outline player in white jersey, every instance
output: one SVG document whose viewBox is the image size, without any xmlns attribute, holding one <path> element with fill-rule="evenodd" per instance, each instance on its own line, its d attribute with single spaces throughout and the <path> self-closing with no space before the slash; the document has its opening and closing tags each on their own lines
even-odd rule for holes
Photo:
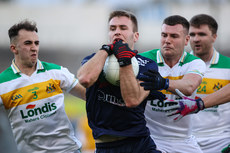
<svg viewBox="0 0 230 153">
<path fill-rule="evenodd" d="M 0 107 L 5 107 L 17 145 L 19 152 L 24 153 L 67 153 L 80 152 L 81 144 L 74 134 L 74 130 L 65 112 L 64 105 L 64 91 L 69 92 L 85 100 L 85 88 L 79 84 L 75 76 L 66 69 L 58 65 L 45 62 L 38 60 L 39 44 L 39 39 L 37 33 L 36 23 L 24 20 L 14 25 L 8 31 L 10 39 L 10 48 L 14 55 L 14 58 L 11 66 L 0 74 Z"/>
<path fill-rule="evenodd" d="M 184 51 L 184 47 L 188 44 L 189 38 L 188 32 L 189 28 L 189 22 L 183 17 L 176 15 L 168 17 L 164 21 L 161 30 L 161 49 L 157 49 L 142 53 L 141 55 L 152 59 L 158 63 L 159 70 L 159 74 L 150 70 L 148 73 L 145 73 L 146 76 L 139 80 L 145 81 L 141 85 L 147 90 L 155 90 L 158 85 L 162 85 L 162 92 L 165 93 L 167 98 L 172 99 L 176 99 L 180 98 L 175 94 L 175 89 L 178 88 L 189 96 L 194 97 L 197 88 L 202 80 L 202 76 L 205 71 L 205 65 L 203 61 L 196 57 Z M 192 116 L 188 116 L 182 120 L 178 122 L 173 122 L 173 118 L 168 118 L 163 110 L 169 105 L 167 103 L 157 100 L 152 100 L 147 102 L 145 113 L 147 124 L 151 132 L 151 136 L 156 143 L 158 149 L 163 152 L 178 153 L 200 153 L 202 152 L 195 139 L 191 134 L 192 122 Z M 167 85 L 167 80 L 169 80 L 169 84 Z"/>
<path fill-rule="evenodd" d="M 218 25 L 214 18 L 208 15 L 204 14 L 200 14 L 191 18 L 190 23 L 190 27 L 189 31 L 190 37 L 190 43 L 193 50 L 192 53 L 196 56 L 202 59 L 206 64 L 207 69 L 201 84 L 198 88 L 197 93 L 197 97 L 203 97 L 214 92 L 218 90 L 229 83 L 230 83 L 230 58 L 222 55 L 214 49 L 213 45 L 217 37 L 217 33 Z M 193 129 L 193 133 L 196 137 L 199 144 L 204 153 L 208 153 L 213 152 L 217 153 L 219 152 L 230 143 L 230 103 L 222 105 L 217 105 L 203 110 L 196 114 L 193 121 L 195 122 Z"/>
</svg>

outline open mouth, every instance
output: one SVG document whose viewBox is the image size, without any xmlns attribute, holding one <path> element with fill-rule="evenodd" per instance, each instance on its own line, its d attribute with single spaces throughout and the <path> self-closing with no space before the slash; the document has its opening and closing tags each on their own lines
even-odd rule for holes
<svg viewBox="0 0 230 153">
<path fill-rule="evenodd" d="M 124 41 L 122 40 L 123 39 L 117 38 L 113 40 L 116 41 L 116 42 L 120 40 Z"/>
<path fill-rule="evenodd" d="M 201 45 L 195 45 L 195 47 L 194 45 L 195 49 L 200 49 L 201 47 Z"/>
</svg>

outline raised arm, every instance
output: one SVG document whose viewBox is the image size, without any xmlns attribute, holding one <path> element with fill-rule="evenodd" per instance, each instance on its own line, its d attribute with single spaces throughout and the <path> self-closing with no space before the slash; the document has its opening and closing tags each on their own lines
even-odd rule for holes
<svg viewBox="0 0 230 153">
<path fill-rule="evenodd" d="M 134 75 L 133 68 L 132 70 L 132 65 L 127 65 L 129 66 L 121 67 L 120 70 L 120 86 L 123 99 L 125 102 L 127 107 L 134 107 L 138 105 L 148 96 L 149 92 L 150 91 L 145 91 L 139 84 L 139 82 Z"/>
<path fill-rule="evenodd" d="M 144 91 L 142 87 L 140 87 L 139 83 L 135 76 L 133 71 L 131 59 L 137 54 L 137 51 L 133 50 L 130 49 L 127 43 L 123 43 L 122 40 L 120 40 L 114 44 L 114 49 L 113 47 L 114 54 L 116 57 L 119 63 L 120 67 L 120 74 L 119 72 L 120 78 L 120 87 L 122 96 L 125 103 L 127 107 L 135 107 L 139 105 L 147 96 L 149 93 L 149 91 Z"/>
<path fill-rule="evenodd" d="M 92 58 L 83 65 L 80 68 L 77 73 L 77 77 L 79 80 L 80 84 L 81 84 L 86 88 L 87 88 L 94 84 L 98 78 L 103 68 L 105 61 L 108 56 L 108 53 L 103 50 L 99 50 Z"/>
</svg>

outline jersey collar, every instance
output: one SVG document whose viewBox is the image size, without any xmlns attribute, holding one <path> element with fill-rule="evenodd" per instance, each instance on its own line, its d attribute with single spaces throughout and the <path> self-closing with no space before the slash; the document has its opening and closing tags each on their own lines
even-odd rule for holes
<svg viewBox="0 0 230 153">
<path fill-rule="evenodd" d="M 217 64 L 219 60 L 219 52 L 215 50 L 217 49 L 213 48 L 213 55 L 210 61 L 211 66 L 213 64 Z M 193 55 L 194 55 L 193 49 L 190 53 Z"/>
<path fill-rule="evenodd" d="M 15 63 L 15 59 L 13 59 L 12 62 L 11 67 L 13 71 L 15 74 L 20 73 L 21 73 L 20 69 L 18 67 Z M 45 69 L 44 68 L 40 60 L 37 60 L 37 62 L 36 71 L 41 70 Z"/>
</svg>

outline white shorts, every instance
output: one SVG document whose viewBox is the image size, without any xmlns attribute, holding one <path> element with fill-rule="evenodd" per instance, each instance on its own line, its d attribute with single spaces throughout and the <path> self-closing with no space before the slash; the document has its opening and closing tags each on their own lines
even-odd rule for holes
<svg viewBox="0 0 230 153">
<path fill-rule="evenodd" d="M 183 140 L 179 140 L 173 139 L 175 140 L 161 139 L 157 139 L 152 137 L 155 143 L 156 143 L 157 149 L 161 151 L 163 153 L 203 153 L 198 144 L 197 143 L 196 138 L 194 136 L 190 136 L 192 137 Z"/>
<path fill-rule="evenodd" d="M 199 144 L 201 148 L 204 153 L 221 153 L 221 150 L 226 147 L 230 144 L 230 134 L 229 137 L 220 137 L 222 136 L 218 137 L 212 137 L 200 138 L 196 138 L 198 143 Z"/>
</svg>

